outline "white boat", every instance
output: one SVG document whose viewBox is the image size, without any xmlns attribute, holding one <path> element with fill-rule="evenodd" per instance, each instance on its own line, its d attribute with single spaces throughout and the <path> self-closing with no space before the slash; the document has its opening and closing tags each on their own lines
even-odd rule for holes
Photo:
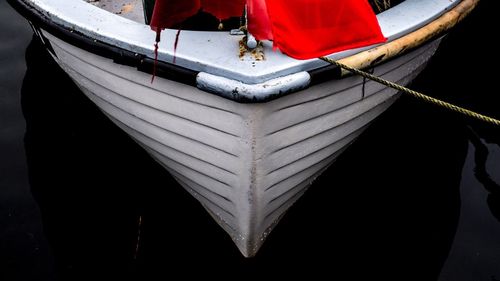
<svg viewBox="0 0 500 281">
<path fill-rule="evenodd" d="M 117 5 L 121 1 L 47 0 L 9 0 L 16 9 L 29 20 L 36 34 L 43 42 L 54 58 L 88 97 L 115 123 L 125 131 L 171 173 L 183 187 L 195 197 L 227 232 L 246 257 L 255 255 L 267 236 L 289 207 L 305 192 L 307 188 L 366 127 L 395 101 L 399 94 L 394 90 L 356 76 L 350 76 L 318 59 L 295 60 L 272 50 L 272 42 L 263 42 L 264 61 L 249 55 L 239 56 L 239 41 L 241 37 L 222 32 L 183 31 L 175 55 L 173 44 L 163 43 L 159 50 L 157 76 L 152 84 L 155 33 L 145 23 L 141 13 L 133 12 L 143 8 L 140 1 L 128 1 L 129 6 Z M 378 20 L 388 43 L 332 54 L 328 57 L 353 66 L 366 69 L 383 78 L 405 85 L 418 75 L 435 52 L 444 34 L 473 9 L 479 0 L 408 0 L 378 15 Z M 176 30 L 165 30 L 161 42 L 175 42 Z"/>
</svg>

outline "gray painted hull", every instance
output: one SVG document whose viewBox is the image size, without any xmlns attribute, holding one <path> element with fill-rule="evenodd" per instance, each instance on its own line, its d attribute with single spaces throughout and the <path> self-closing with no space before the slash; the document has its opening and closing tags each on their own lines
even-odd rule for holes
<svg viewBox="0 0 500 281">
<path fill-rule="evenodd" d="M 328 81 L 265 103 L 239 103 L 214 94 L 209 94 L 195 87 L 157 77 L 153 84 L 149 74 L 138 72 L 135 68 L 116 64 L 110 60 L 80 49 L 42 31 L 56 53 L 55 59 L 89 98 L 115 123 L 132 137 L 174 176 L 177 181 L 203 205 L 232 238 L 244 256 L 253 256 L 286 211 L 305 191 L 308 187 L 365 128 L 394 102 L 399 95 L 396 91 L 358 77 L 350 77 Z M 440 39 L 376 67 L 374 74 L 403 85 L 408 84 L 423 68 L 438 47 Z"/>
</svg>

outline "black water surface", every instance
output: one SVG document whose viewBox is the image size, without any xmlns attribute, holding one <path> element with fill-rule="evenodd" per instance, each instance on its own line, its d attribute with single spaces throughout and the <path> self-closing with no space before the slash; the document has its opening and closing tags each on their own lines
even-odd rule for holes
<svg viewBox="0 0 500 281">
<path fill-rule="evenodd" d="M 470 280 L 500 281 L 500 130 L 417 101 L 403 97 L 371 126 L 315 183 L 281 221 L 255 258 L 243 259 L 230 239 L 198 203 L 137 145 L 105 117 L 74 85 L 52 60 L 37 40 L 32 40 L 27 23 L 2 1 L 0 9 L 0 280 L 91 280 L 105 277 L 109 279 L 164 280 L 174 276 L 231 279 L 314 276 L 336 279 L 365 280 L 371 279 L 465 281 Z M 500 118 L 499 95 L 495 87 L 497 58 L 486 34 L 495 15 L 494 1 L 482 1 L 476 11 L 450 34 L 426 70 L 413 84 L 413 88 Z M 137 227 L 140 215 L 142 219 L 140 248 L 136 254 Z"/>
</svg>

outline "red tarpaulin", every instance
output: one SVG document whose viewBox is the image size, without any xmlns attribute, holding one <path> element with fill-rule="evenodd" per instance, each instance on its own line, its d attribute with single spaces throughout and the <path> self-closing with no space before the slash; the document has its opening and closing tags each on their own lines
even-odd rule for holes
<svg viewBox="0 0 500 281">
<path fill-rule="evenodd" d="M 298 59 L 308 59 L 322 56 L 344 50 L 384 42 L 386 40 L 382 34 L 375 15 L 367 0 L 266 0 L 266 4 L 273 36 L 274 46 L 278 48 L 285 54 Z M 250 29 L 250 32 L 259 34 L 259 30 Z M 247 0 L 251 2 L 263 2 L 260 0 Z"/>
<path fill-rule="evenodd" d="M 248 21 L 248 29 L 254 37 L 258 40 L 273 40 L 273 34 L 271 24 L 268 13 L 266 4 L 266 0 L 247 0 L 247 4 L 248 8 L 247 11 L 249 20 Z"/>
<path fill-rule="evenodd" d="M 201 0 L 201 4 L 202 10 L 209 13 L 213 15 L 220 20 L 227 19 L 231 17 L 241 17 L 243 13 L 246 0 L 205 0 Z M 182 1 L 184 0 L 179 0 Z"/>
<path fill-rule="evenodd" d="M 375 15 L 367 0 L 229 0 L 156 0 L 154 11 L 151 23 L 152 28 L 158 31 L 162 29 L 171 27 L 196 14 L 200 9 L 212 14 L 220 20 L 241 15 L 246 1 L 248 5 L 248 29 L 259 40 L 269 39 L 274 41 L 274 46 L 289 56 L 299 59 L 308 59 L 322 56 L 343 50 L 365 46 L 383 42 L 386 40 L 382 34 Z"/>
<path fill-rule="evenodd" d="M 169 28 L 177 24 L 178 24 L 197 13 L 201 7 L 200 0 L 156 0 L 150 25 L 154 31 L 159 31 L 165 28 Z"/>
<path fill-rule="evenodd" d="M 220 20 L 223 20 L 232 17 L 240 17 L 243 13 L 246 0 L 232 0 L 228 1 L 218 0 L 156 0 L 151 23 L 151 27 L 155 30 L 169 28 L 181 22 L 194 15 L 201 9 L 204 11 L 213 15 Z"/>
</svg>

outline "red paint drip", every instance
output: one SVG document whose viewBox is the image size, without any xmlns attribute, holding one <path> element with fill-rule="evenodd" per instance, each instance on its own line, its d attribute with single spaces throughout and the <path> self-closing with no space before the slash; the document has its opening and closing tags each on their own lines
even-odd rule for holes
<svg viewBox="0 0 500 281">
<path fill-rule="evenodd" d="M 173 64 L 176 64 L 176 54 L 179 38 L 181 31 L 180 29 L 179 29 L 176 34 L 176 36 L 174 46 L 174 51 Z"/>
<path fill-rule="evenodd" d="M 154 81 L 154 79 L 156 75 L 158 60 L 158 53 L 159 43 L 161 39 L 161 30 L 159 27 L 156 32 L 156 37 L 154 47 L 154 56 L 155 54 L 153 69 L 153 73 L 151 81 L 151 85 Z"/>
</svg>

